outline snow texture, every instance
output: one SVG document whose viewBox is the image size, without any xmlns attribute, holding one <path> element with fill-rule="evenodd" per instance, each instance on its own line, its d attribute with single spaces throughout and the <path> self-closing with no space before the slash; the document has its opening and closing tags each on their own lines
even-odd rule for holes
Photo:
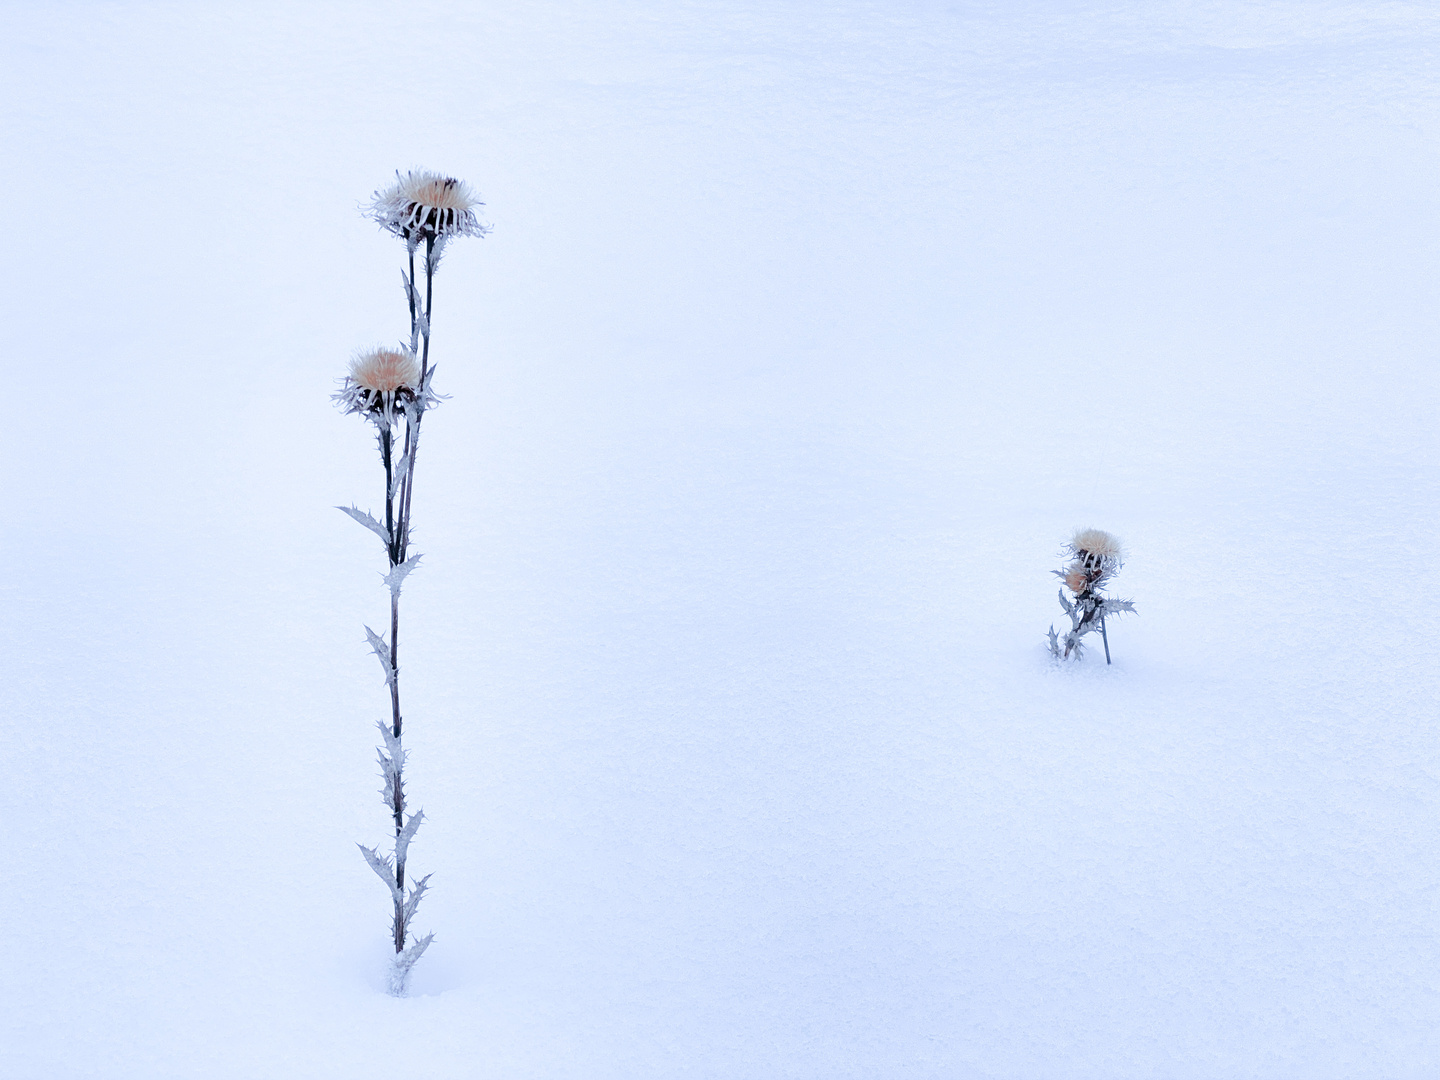
<svg viewBox="0 0 1440 1080">
<path fill-rule="evenodd" d="M 0 293 L 13 391 L 0 654 L 12 879 L 3 899 L 0 1071 L 8 1080 L 328 1078 L 808 1078 L 1429 1077 L 1440 1059 L 1440 761 L 1436 525 L 1440 502 L 1440 204 L 1435 11 L 1403 2 L 1025 4 L 672 2 L 212 5 L 8 4 L 0 49 L 9 251 Z M 405 336 L 404 247 L 359 212 L 396 169 L 441 169 L 474 185 L 494 233 L 447 250 L 433 317 L 445 422 L 428 423 L 415 500 L 428 571 L 405 588 L 406 777 L 424 797 L 425 928 L 437 933 L 403 1001 L 386 995 L 388 904 L 350 845 L 384 836 L 373 794 L 373 723 L 388 714 L 355 628 L 386 624 L 373 547 L 329 508 L 383 498 L 372 429 L 328 399 L 355 349 Z M 1111 653 L 1055 670 L 1039 633 L 1057 612 L 1049 569 L 1072 526 L 1095 522 L 1126 540 L 1123 588 L 1144 614 L 1109 626 Z"/>
</svg>

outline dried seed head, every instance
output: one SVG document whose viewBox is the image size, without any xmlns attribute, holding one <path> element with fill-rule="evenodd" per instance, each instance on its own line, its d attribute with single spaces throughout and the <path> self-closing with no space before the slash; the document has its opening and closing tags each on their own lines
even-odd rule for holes
<svg viewBox="0 0 1440 1080">
<path fill-rule="evenodd" d="M 375 192 L 368 212 L 382 227 L 405 239 L 412 245 L 420 239 L 446 239 L 457 236 L 482 236 L 490 230 L 477 219 L 474 208 L 483 205 L 468 185 L 457 179 L 426 171 L 412 171 L 402 175 L 397 171 L 395 184 L 385 190 Z"/>
<path fill-rule="evenodd" d="M 1105 561 L 1120 562 L 1122 555 L 1122 547 L 1119 540 L 1111 534 L 1102 530 L 1090 528 L 1077 531 L 1071 541 L 1071 549 L 1080 556 L 1089 555 Z"/>
<path fill-rule="evenodd" d="M 1084 529 L 1076 531 L 1066 549 L 1072 560 L 1059 574 L 1071 590 L 1077 593 L 1103 585 L 1122 566 L 1123 550 L 1119 540 L 1111 534 L 1097 529 Z"/>
<path fill-rule="evenodd" d="M 399 349 L 377 348 L 357 355 L 350 363 L 349 375 L 343 379 L 341 388 L 333 397 L 346 413 L 359 413 L 372 420 L 382 429 L 387 429 L 396 421 L 397 409 L 403 411 L 412 408 L 427 409 L 438 403 L 439 399 L 429 388 L 430 377 L 426 377 L 422 388 L 421 368 L 413 353 L 403 347 Z"/>
<path fill-rule="evenodd" d="M 396 390 L 407 389 L 414 390 L 418 385 L 420 378 L 420 367 L 412 353 L 388 349 L 375 349 L 355 357 L 350 364 L 350 379 L 360 387 L 383 394 L 393 394 Z"/>
</svg>

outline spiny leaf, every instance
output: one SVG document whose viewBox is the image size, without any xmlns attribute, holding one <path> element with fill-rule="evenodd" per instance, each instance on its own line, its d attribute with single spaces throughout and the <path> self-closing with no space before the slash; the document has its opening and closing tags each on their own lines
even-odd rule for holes
<svg viewBox="0 0 1440 1080">
<path fill-rule="evenodd" d="M 396 967 L 406 972 L 416 963 L 434 939 L 433 932 L 417 940 L 403 952 L 397 955 L 395 959 Z"/>
<path fill-rule="evenodd" d="M 402 909 L 402 914 L 407 926 L 417 907 L 428 888 L 428 880 L 432 875 L 428 874 L 413 883 L 409 897 L 405 902 Z"/>
<path fill-rule="evenodd" d="M 408 949 L 395 955 L 388 979 L 388 989 L 391 994 L 398 997 L 405 994 L 410 971 L 434 939 L 434 934 L 432 933 L 415 941 Z"/>
<path fill-rule="evenodd" d="M 424 814 L 422 810 L 410 815 L 405 825 L 397 835 L 395 841 L 395 856 L 398 862 L 404 862 L 408 853 L 408 847 L 419 827 L 424 820 Z"/>
<path fill-rule="evenodd" d="M 423 556 L 419 554 L 407 558 L 404 562 L 394 565 L 388 574 L 384 575 L 384 579 L 392 594 L 398 595 L 404 580 L 415 567 Z"/>
<path fill-rule="evenodd" d="M 381 538 L 388 551 L 392 544 L 390 533 L 383 524 L 376 520 L 366 512 L 361 511 L 354 507 L 337 506 L 336 508 L 341 510 L 358 522 L 375 533 Z"/>
<path fill-rule="evenodd" d="M 418 291 L 414 288 L 406 271 L 403 269 L 400 271 L 402 279 L 402 287 L 406 294 L 407 302 L 415 305 L 418 311 L 420 304 L 420 297 Z"/>
<path fill-rule="evenodd" d="M 409 453 L 402 455 L 394 470 L 391 481 L 389 496 L 393 501 L 406 475 L 409 461 Z"/>
<path fill-rule="evenodd" d="M 380 731 L 385 743 L 384 749 L 391 759 L 403 761 L 404 753 L 402 746 L 402 738 L 394 736 L 391 725 L 383 721 L 377 721 L 377 727 Z"/>
<path fill-rule="evenodd" d="M 377 759 L 382 769 L 382 776 L 386 782 L 386 791 L 381 793 L 388 796 L 389 790 L 393 784 L 394 777 L 397 771 L 396 761 L 379 748 L 377 748 Z"/>
<path fill-rule="evenodd" d="M 384 671 L 387 685 L 395 686 L 396 673 L 390 662 L 388 647 L 381 636 L 377 634 L 367 625 L 365 628 L 369 644 L 380 662 Z"/>
<path fill-rule="evenodd" d="M 445 235 L 436 236 L 436 240 L 430 251 L 427 260 L 428 264 L 427 269 L 432 276 L 437 271 L 449 238 Z"/>
<path fill-rule="evenodd" d="M 388 887 L 394 901 L 401 902 L 402 898 L 396 883 L 393 864 L 389 855 L 380 855 L 376 849 L 357 844 L 366 860 L 372 869 Z"/>
</svg>

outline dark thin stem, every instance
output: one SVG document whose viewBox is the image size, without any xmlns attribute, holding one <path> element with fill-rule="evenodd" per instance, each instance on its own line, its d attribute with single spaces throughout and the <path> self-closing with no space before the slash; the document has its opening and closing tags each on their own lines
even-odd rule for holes
<svg viewBox="0 0 1440 1080">
<path fill-rule="evenodd" d="M 392 591 L 391 600 L 391 659 L 393 676 L 391 682 L 392 712 L 392 734 L 398 740 L 402 733 L 402 720 L 400 710 L 398 680 L 398 595 Z M 395 867 L 397 894 L 394 904 L 394 944 L 396 953 L 402 952 L 405 944 L 406 929 L 402 904 L 405 885 L 405 861 L 398 857 Z M 397 839 L 402 830 L 404 805 L 403 768 L 403 756 L 397 756 L 394 765 L 394 778 L 392 792 L 393 822 Z"/>
<path fill-rule="evenodd" d="M 387 425 L 381 433 L 382 458 L 385 470 L 385 524 L 391 538 L 388 556 L 392 568 L 396 564 L 397 544 L 394 529 L 394 500 L 390 497 L 393 480 L 393 432 Z M 398 601 L 392 592 L 391 634 L 390 639 L 390 661 L 392 672 L 398 671 Z M 398 739 L 401 732 L 401 718 L 399 708 L 398 679 L 391 679 L 392 710 L 392 735 Z M 400 808 L 398 798 L 395 810 L 398 819 Z"/>
<path fill-rule="evenodd" d="M 1088 583 L 1083 591 L 1075 595 L 1074 608 L 1071 614 L 1072 630 L 1066 638 L 1067 643 L 1063 656 L 1068 659 L 1072 651 L 1080 647 L 1080 639 L 1094 619 L 1097 609 L 1097 602 L 1092 591 L 1093 585 Z"/>
<path fill-rule="evenodd" d="M 398 593 L 391 590 L 391 629 L 390 654 L 392 669 L 391 689 L 392 707 L 392 735 L 398 740 L 402 734 L 402 722 L 398 684 Z M 403 952 L 406 929 L 402 904 L 405 885 L 405 860 L 397 858 L 395 870 L 398 894 L 395 901 L 394 924 L 394 941 L 396 953 Z M 404 795 L 403 780 L 403 756 L 397 756 L 394 765 L 394 779 L 392 791 L 392 806 L 395 835 L 399 836 L 403 827 Z"/>
<path fill-rule="evenodd" d="M 1105 619 L 1102 617 L 1100 621 L 1100 627 L 1106 655 L 1107 665 L 1111 665 L 1111 659 L 1108 644 L 1108 636 L 1106 632 Z"/>
<path fill-rule="evenodd" d="M 419 426 L 423 413 L 423 395 L 428 372 L 429 330 L 428 324 L 433 300 L 433 237 L 426 237 L 426 257 L 427 287 L 426 292 L 424 346 L 420 387 L 421 398 L 412 413 L 407 413 L 405 442 L 406 470 L 400 486 L 398 516 L 392 536 L 395 546 L 391 559 L 392 566 L 407 559 L 410 527 L 410 503 L 418 445 Z M 391 617 L 392 711 L 393 735 L 398 740 L 402 733 L 398 683 L 398 592 L 392 592 Z M 397 893 L 394 903 L 394 946 L 397 954 L 404 951 L 407 933 L 403 907 L 406 868 L 404 859 L 397 857 L 395 868 Z M 393 807 L 395 834 L 399 837 L 404 825 L 404 797 L 401 765 L 397 762 L 395 769 L 394 801 Z M 413 343 L 417 324 L 414 283 L 414 252 L 412 248 L 409 253 L 410 287 L 407 297 L 411 315 Z M 390 478 L 387 457 L 387 523 L 391 510 L 388 499 Z"/>
<path fill-rule="evenodd" d="M 408 490 L 413 471 L 407 467 L 406 474 L 402 479 L 399 491 L 401 511 L 401 534 L 395 537 L 395 562 L 403 561 L 408 543 Z M 415 346 L 417 335 L 417 316 L 415 280 L 414 246 L 407 241 L 408 264 L 409 272 L 407 294 L 407 304 L 409 309 L 411 324 L 410 337 L 412 352 Z M 413 451 L 412 427 L 407 418 L 404 451 L 405 460 L 410 462 Z"/>
<path fill-rule="evenodd" d="M 392 568 L 407 559 L 411 506 L 419 431 L 424 409 L 424 393 L 429 371 L 428 359 L 430 342 L 429 321 L 433 305 L 434 236 L 427 236 L 425 262 L 427 282 L 424 309 L 422 371 L 418 399 L 406 413 L 406 429 L 404 443 L 404 471 L 398 490 L 398 508 L 390 497 L 394 477 L 392 459 L 393 436 L 386 430 L 382 442 L 386 473 L 386 523 L 391 532 L 392 546 L 389 555 Z M 398 646 L 399 602 L 398 591 L 392 590 L 390 638 L 392 717 L 392 734 L 397 741 L 403 732 L 398 683 Z M 397 850 L 395 869 L 396 897 L 394 903 L 394 946 L 397 954 L 404 951 L 408 928 L 404 916 L 405 862 Z M 394 765 L 393 820 L 397 839 L 404 828 L 404 802 L 402 764 L 398 759 Z M 416 301 L 414 247 L 409 250 L 409 287 L 407 300 L 410 311 L 412 346 L 421 323 Z"/>
<path fill-rule="evenodd" d="M 414 283 L 415 279 L 414 258 L 414 247 L 407 243 L 409 262 L 409 287 L 407 291 L 407 301 L 409 306 L 411 322 L 411 337 L 413 345 L 415 336 L 416 318 L 415 292 Z"/>
<path fill-rule="evenodd" d="M 393 464 L 392 460 L 393 444 L 393 430 L 387 425 L 381 429 L 380 437 L 385 475 L 385 525 L 390 538 L 388 553 L 391 564 L 394 565 L 396 550 L 393 514 L 393 501 L 391 495 L 393 479 Z"/>
<path fill-rule="evenodd" d="M 402 720 L 400 709 L 398 683 L 398 595 L 392 592 L 390 657 L 392 672 L 394 676 L 391 682 L 392 710 L 392 736 L 398 739 L 402 734 Z M 394 808 L 397 832 L 400 826 L 400 815 L 403 808 L 403 800 L 397 789 Z"/>
<path fill-rule="evenodd" d="M 433 253 L 435 241 L 432 235 L 427 240 L 426 262 L 427 282 L 425 305 L 426 324 L 424 338 L 424 350 L 422 360 L 422 387 L 428 368 L 428 357 L 430 341 L 429 322 L 432 309 L 433 289 Z"/>
<path fill-rule="evenodd" d="M 424 401 L 423 397 L 428 378 L 429 366 L 428 362 L 431 334 L 430 320 L 433 307 L 433 254 L 435 241 L 433 236 L 427 236 L 425 263 L 427 282 L 424 313 L 422 367 L 420 387 L 421 397 L 416 406 L 413 419 L 407 423 L 407 444 L 408 461 L 407 474 L 402 495 L 401 515 L 403 540 L 400 552 L 402 562 L 408 553 L 410 515 L 410 504 L 412 495 L 420 424 L 423 417 Z M 411 264 L 413 276 L 413 255 Z"/>
</svg>

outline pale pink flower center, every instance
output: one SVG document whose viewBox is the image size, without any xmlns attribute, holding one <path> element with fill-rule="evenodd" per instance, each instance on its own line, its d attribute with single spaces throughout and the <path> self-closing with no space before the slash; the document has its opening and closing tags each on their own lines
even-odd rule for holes
<svg viewBox="0 0 1440 1080">
<path fill-rule="evenodd" d="M 1077 533 L 1072 541 L 1072 546 L 1076 551 L 1105 559 L 1116 559 L 1121 554 L 1119 541 L 1110 534 L 1098 529 L 1086 529 Z"/>
<path fill-rule="evenodd" d="M 461 211 L 469 208 L 473 202 L 464 186 L 456 181 L 447 179 L 432 179 L 419 184 L 409 185 L 405 193 L 411 202 L 424 206 Z"/>
<path fill-rule="evenodd" d="M 389 393 L 405 387 L 414 387 L 419 378 L 418 367 L 413 358 L 401 353 L 385 351 L 379 351 L 359 358 L 352 364 L 351 375 L 356 383 L 374 391 Z"/>
</svg>

